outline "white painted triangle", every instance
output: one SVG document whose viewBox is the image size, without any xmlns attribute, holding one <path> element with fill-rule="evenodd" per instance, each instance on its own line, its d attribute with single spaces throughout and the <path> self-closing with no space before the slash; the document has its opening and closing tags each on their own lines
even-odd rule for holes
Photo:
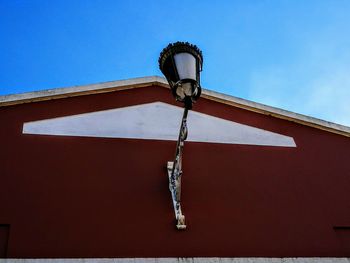
<svg viewBox="0 0 350 263">
<path fill-rule="evenodd" d="M 161 102 L 155 102 L 146 104 L 88 113 L 24 123 L 23 128 L 23 134 L 34 134 L 49 135 L 118 138 L 149 139 L 162 140 L 177 140 L 182 116 L 183 112 L 182 108 Z M 214 143 L 259 145 L 292 147 L 296 147 L 295 140 L 291 137 L 230 121 L 209 115 L 193 111 L 190 111 L 188 117 L 188 136 L 187 141 Z"/>
</svg>

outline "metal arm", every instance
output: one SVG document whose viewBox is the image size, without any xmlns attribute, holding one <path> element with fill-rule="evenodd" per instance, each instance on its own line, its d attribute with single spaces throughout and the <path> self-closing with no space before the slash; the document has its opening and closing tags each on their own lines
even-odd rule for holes
<svg viewBox="0 0 350 263">
<path fill-rule="evenodd" d="M 185 216 L 182 214 L 180 200 L 181 202 L 181 187 L 182 165 L 182 153 L 184 145 L 184 141 L 186 140 L 187 136 L 187 123 L 188 107 L 185 107 L 182 119 L 181 126 L 177 143 L 176 150 L 175 158 L 174 162 L 168 162 L 167 169 L 168 169 L 169 185 L 169 189 L 171 193 L 174 209 L 175 215 L 177 222 L 177 229 L 186 229 L 185 220 Z"/>
</svg>

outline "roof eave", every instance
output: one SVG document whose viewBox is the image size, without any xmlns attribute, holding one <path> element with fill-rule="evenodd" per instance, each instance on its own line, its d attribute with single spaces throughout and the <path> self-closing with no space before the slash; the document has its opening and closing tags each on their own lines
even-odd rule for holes
<svg viewBox="0 0 350 263">
<path fill-rule="evenodd" d="M 350 137 L 350 127 L 338 124 L 320 119 L 301 114 L 270 106 L 259 103 L 216 92 L 209 90 L 202 90 L 202 97 L 240 108 L 251 111 L 266 115 L 272 116 L 278 118 L 290 121 L 304 125 L 315 128 Z"/>
<path fill-rule="evenodd" d="M 144 77 L 99 83 L 90 85 L 77 86 L 62 88 L 58 88 L 32 92 L 10 95 L 0 96 L 0 107 L 26 103 L 72 97 L 86 95 L 111 92 L 130 89 L 151 86 L 159 86 L 169 88 L 168 82 L 164 78 L 157 76 L 152 76 L 148 77 Z M 267 115 L 286 120 L 323 130 L 345 136 L 350 137 L 350 127 L 326 121 L 312 117 L 273 107 L 247 100 L 205 89 L 202 89 L 202 97 L 211 100 L 262 114 Z"/>
<path fill-rule="evenodd" d="M 146 77 L 135 78 L 124 80 L 112 81 L 88 85 L 75 86 L 62 88 L 57 88 L 24 93 L 0 96 L 0 107 L 5 106 L 27 103 L 40 101 L 57 99 L 77 96 L 111 92 L 115 91 L 135 88 L 144 87 L 155 85 L 161 86 L 168 87 L 166 80 L 158 76 L 152 76 Z"/>
</svg>

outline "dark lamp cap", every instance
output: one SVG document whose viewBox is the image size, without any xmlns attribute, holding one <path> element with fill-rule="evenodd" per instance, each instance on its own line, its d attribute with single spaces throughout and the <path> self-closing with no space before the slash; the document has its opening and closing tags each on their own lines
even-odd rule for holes
<svg viewBox="0 0 350 263">
<path fill-rule="evenodd" d="M 191 44 L 188 42 L 174 42 L 176 43 L 171 43 L 166 47 L 164 48 L 160 54 L 159 60 L 158 61 L 160 70 L 162 71 L 163 66 L 168 57 L 180 53 L 189 53 L 193 55 L 194 57 L 199 59 L 200 69 L 201 72 L 202 68 L 203 60 L 202 51 L 195 45 Z"/>
</svg>

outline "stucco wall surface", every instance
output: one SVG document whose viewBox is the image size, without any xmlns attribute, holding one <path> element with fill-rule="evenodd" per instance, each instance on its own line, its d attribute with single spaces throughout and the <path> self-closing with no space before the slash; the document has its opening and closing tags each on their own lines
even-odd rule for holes
<svg viewBox="0 0 350 263">
<path fill-rule="evenodd" d="M 252 145 L 189 141 L 185 143 L 183 159 L 182 208 L 186 217 L 187 229 L 181 232 L 176 230 L 173 209 L 169 190 L 166 166 L 168 161 L 173 160 L 176 142 L 157 139 L 143 139 L 48 135 L 23 133 L 24 123 L 109 110 L 157 102 L 179 106 L 173 99 L 168 89 L 153 86 L 133 89 L 0 107 L 0 220 L 2 252 L 9 258 L 97 258 L 238 257 L 350 257 L 350 138 L 288 121 L 257 113 L 203 98 L 194 105 L 194 111 L 232 122 L 292 138 L 296 146 Z M 275 260 L 300 260 L 283 258 Z"/>
</svg>

